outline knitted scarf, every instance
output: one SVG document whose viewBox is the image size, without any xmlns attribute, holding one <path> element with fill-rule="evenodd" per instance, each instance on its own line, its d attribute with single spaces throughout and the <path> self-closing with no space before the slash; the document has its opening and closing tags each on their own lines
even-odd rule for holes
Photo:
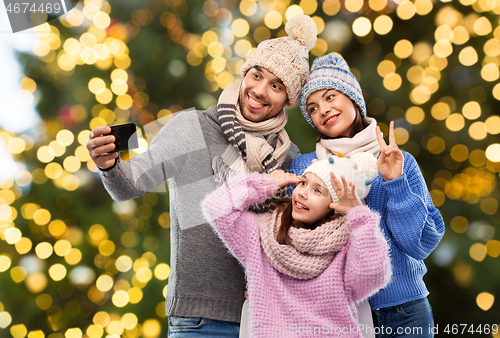
<svg viewBox="0 0 500 338">
<path fill-rule="evenodd" d="M 220 183 L 239 173 L 252 172 L 269 173 L 280 168 L 286 158 L 291 143 L 288 135 L 284 128 L 287 122 L 287 115 L 284 107 L 275 117 L 259 122 L 253 122 L 246 119 L 241 113 L 239 102 L 241 83 L 228 86 L 222 93 L 217 104 L 219 122 L 223 132 L 230 145 L 221 157 L 216 157 L 212 164 L 216 181 Z M 256 204 L 248 209 L 259 214 L 275 209 L 272 200 L 286 196 L 286 189 L 280 189 L 277 195 L 261 204 Z"/>
<path fill-rule="evenodd" d="M 371 152 L 376 158 L 380 153 L 380 147 L 379 147 L 376 135 L 376 127 L 377 123 L 375 119 L 368 118 L 371 124 L 352 138 L 343 137 L 345 138 L 325 139 L 321 138 L 316 144 L 316 153 L 318 160 L 321 160 L 337 154 L 337 153 L 341 153 L 348 158 L 355 153 L 360 152 Z"/>
<path fill-rule="evenodd" d="M 328 267 L 334 258 L 337 252 L 341 251 L 349 239 L 350 235 L 344 223 L 345 216 L 338 217 L 312 230 L 301 228 L 290 227 L 289 231 L 289 235 L 292 245 L 282 245 L 277 242 L 277 235 L 281 222 L 282 211 L 275 210 L 272 214 L 261 215 L 259 226 L 260 238 L 262 247 L 271 265 L 279 272 L 294 278 L 304 280 L 315 278 Z"/>
</svg>

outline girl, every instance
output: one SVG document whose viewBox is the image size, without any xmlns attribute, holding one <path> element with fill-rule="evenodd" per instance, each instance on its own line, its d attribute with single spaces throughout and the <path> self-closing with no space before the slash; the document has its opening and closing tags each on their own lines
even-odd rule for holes
<svg viewBox="0 0 500 338">
<path fill-rule="evenodd" d="M 413 333 L 409 336 L 431 337 L 428 327 L 433 326 L 433 314 L 427 298 L 428 293 L 423 278 L 427 270 L 423 261 L 436 247 L 444 234 L 444 224 L 441 215 L 433 204 L 423 177 L 415 160 L 409 153 L 401 152 L 396 144 L 394 134 L 394 122 L 390 123 L 389 146 L 384 142 L 381 132 L 373 118 L 366 118 L 366 108 L 360 87 L 343 58 L 335 53 L 316 59 L 306 80 L 299 100 L 302 113 L 308 122 L 322 133 L 316 145 L 316 152 L 299 156 L 292 163 L 289 171 L 299 174 L 315 159 L 321 159 L 340 153 L 347 157 L 366 152 L 378 156 L 379 175 L 373 180 L 370 192 L 366 199 L 367 206 L 381 214 L 381 227 L 390 247 L 393 276 L 391 283 L 369 299 L 377 337 L 385 337 L 408 336 L 408 328 Z"/>
<path fill-rule="evenodd" d="M 237 176 L 208 196 L 203 203 L 203 213 L 230 251 L 245 268 L 249 304 L 248 337 L 276 338 L 298 336 L 322 337 L 326 335 L 348 337 L 361 337 L 362 329 L 357 326 L 357 315 L 355 304 L 369 296 L 388 283 L 391 272 L 387 246 L 378 226 L 379 216 L 361 203 L 360 199 L 366 196 L 370 188 L 370 178 L 377 176 L 376 161 L 372 155 L 351 159 L 332 157 L 312 164 L 300 178 L 292 174 L 276 171 L 270 174 Z M 245 210 L 248 206 L 274 195 L 279 188 L 298 183 L 291 199 L 275 201 L 277 208 L 271 213 L 257 215 Z"/>
</svg>

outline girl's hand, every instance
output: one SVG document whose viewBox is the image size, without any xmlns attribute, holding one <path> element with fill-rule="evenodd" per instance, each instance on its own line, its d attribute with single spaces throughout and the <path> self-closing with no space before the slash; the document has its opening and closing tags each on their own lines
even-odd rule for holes
<svg viewBox="0 0 500 338">
<path fill-rule="evenodd" d="M 381 151 L 380 155 L 377 161 L 378 168 L 381 175 L 384 180 L 388 181 L 396 179 L 402 176 L 403 172 L 404 158 L 402 153 L 398 147 L 395 140 L 394 131 L 394 123 L 392 120 L 390 124 L 389 135 L 389 146 L 386 145 L 379 127 L 377 125 L 376 130 L 377 138 Z"/>
<path fill-rule="evenodd" d="M 340 181 L 332 171 L 330 175 L 332 186 L 339 200 L 338 203 L 330 203 L 329 207 L 341 213 L 346 214 L 354 207 L 363 205 L 356 193 L 355 185 L 351 182 L 347 182 L 343 174 Z"/>
<path fill-rule="evenodd" d="M 286 173 L 285 171 L 281 170 L 275 170 L 269 174 L 274 180 L 278 187 L 281 188 L 290 184 L 295 185 L 299 183 L 300 179 L 301 178 L 296 175 L 291 173 Z"/>
</svg>

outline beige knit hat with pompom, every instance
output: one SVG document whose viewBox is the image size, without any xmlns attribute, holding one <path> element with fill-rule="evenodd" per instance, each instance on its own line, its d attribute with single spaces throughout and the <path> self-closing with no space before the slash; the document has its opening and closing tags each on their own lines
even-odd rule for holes
<svg viewBox="0 0 500 338">
<path fill-rule="evenodd" d="M 317 28 L 313 19 L 307 15 L 296 15 L 287 22 L 285 26 L 285 30 L 289 36 L 262 41 L 240 70 L 243 78 L 249 69 L 256 66 L 259 66 L 269 71 L 279 78 L 285 85 L 289 101 L 289 106 L 294 106 L 302 88 L 303 82 L 309 71 L 309 51 L 315 46 L 317 38 Z"/>
</svg>

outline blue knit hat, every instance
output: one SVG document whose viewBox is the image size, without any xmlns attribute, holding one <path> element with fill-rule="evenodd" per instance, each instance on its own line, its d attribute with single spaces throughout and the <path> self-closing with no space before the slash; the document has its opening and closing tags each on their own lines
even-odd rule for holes
<svg viewBox="0 0 500 338">
<path fill-rule="evenodd" d="M 310 125 L 317 129 L 309 115 L 306 109 L 306 102 L 310 95 L 319 90 L 326 89 L 333 89 L 342 93 L 350 98 L 357 106 L 362 117 L 366 117 L 366 107 L 360 86 L 356 78 L 350 71 L 350 69 L 345 60 L 339 54 L 333 53 L 318 58 L 314 61 L 309 74 L 305 81 L 302 91 L 299 98 L 300 104 L 300 108 L 304 117 Z"/>
</svg>

